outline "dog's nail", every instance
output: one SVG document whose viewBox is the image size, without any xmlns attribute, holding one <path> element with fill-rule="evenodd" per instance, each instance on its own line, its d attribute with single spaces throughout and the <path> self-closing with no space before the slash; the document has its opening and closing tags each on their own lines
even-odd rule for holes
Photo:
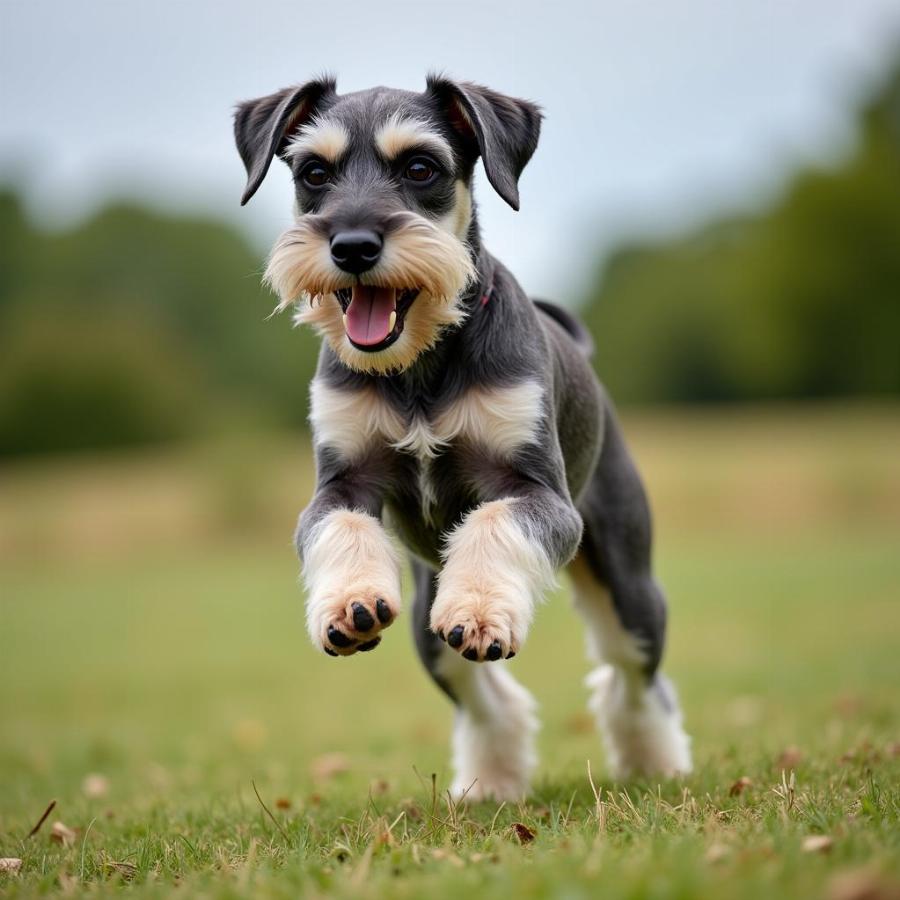
<svg viewBox="0 0 900 900">
<path fill-rule="evenodd" d="M 361 644 L 356 649 L 361 652 L 367 652 L 373 650 L 382 641 L 380 636 L 372 640 L 365 643 Z"/>
<path fill-rule="evenodd" d="M 353 623 L 356 630 L 362 632 L 368 631 L 374 626 L 375 621 L 370 612 L 360 603 L 358 601 L 352 605 L 353 615 Z"/>
<path fill-rule="evenodd" d="M 330 643 L 336 647 L 343 648 L 347 648 L 353 644 L 353 640 L 332 625 L 329 625 L 327 633 L 327 637 Z"/>
<path fill-rule="evenodd" d="M 335 651 L 328 647 L 324 647 L 324 652 L 328 655 L 333 657 L 337 657 L 338 655 Z"/>
<path fill-rule="evenodd" d="M 502 652 L 501 646 L 498 642 L 494 641 L 488 648 L 486 652 L 486 659 L 490 661 L 495 661 L 501 658 Z"/>
<path fill-rule="evenodd" d="M 510 659 L 516 656 L 516 652 L 515 651 L 511 651 L 506 655 L 506 659 Z"/>
<path fill-rule="evenodd" d="M 463 639 L 463 627 L 459 625 L 452 629 L 447 637 L 447 643 L 454 648 L 458 648 L 462 645 Z"/>
<path fill-rule="evenodd" d="M 467 659 L 471 661 L 478 661 L 478 654 L 475 649 L 470 647 L 465 650 L 462 655 Z"/>
<path fill-rule="evenodd" d="M 376 605 L 376 611 L 377 617 L 380 623 L 385 624 L 390 621 L 392 617 L 390 609 L 387 604 L 382 598 L 378 598 Z"/>
</svg>

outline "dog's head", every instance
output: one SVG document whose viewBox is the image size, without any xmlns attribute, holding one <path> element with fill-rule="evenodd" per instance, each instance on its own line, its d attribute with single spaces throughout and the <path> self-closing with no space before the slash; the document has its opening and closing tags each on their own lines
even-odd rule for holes
<svg viewBox="0 0 900 900">
<path fill-rule="evenodd" d="M 541 115 L 535 105 L 477 86 L 431 77 L 423 94 L 380 88 L 338 96 L 334 82 L 325 78 L 238 105 L 235 120 L 236 143 L 249 175 L 242 203 L 253 197 L 276 155 L 290 166 L 294 178 L 296 224 L 277 239 L 264 277 L 280 297 L 279 308 L 298 304 L 297 320 L 315 326 L 345 365 L 360 371 L 383 373 L 402 370 L 436 342 L 445 327 L 460 323 L 468 312 L 462 297 L 476 273 L 471 242 L 474 232 L 471 180 L 475 161 L 481 156 L 489 181 L 506 202 L 518 210 L 518 177 L 537 146 Z"/>
</svg>

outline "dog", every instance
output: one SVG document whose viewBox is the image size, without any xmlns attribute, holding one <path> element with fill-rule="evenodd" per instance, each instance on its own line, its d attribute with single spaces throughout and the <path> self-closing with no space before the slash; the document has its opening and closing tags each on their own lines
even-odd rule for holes
<svg viewBox="0 0 900 900">
<path fill-rule="evenodd" d="M 516 211 L 519 207 L 518 179 L 537 147 L 542 114 L 536 105 L 478 85 L 430 75 L 423 93 L 382 88 L 339 95 L 334 79 L 322 78 L 237 105 L 234 137 L 248 175 L 242 205 L 255 194 L 277 155 L 293 175 L 295 223 L 274 244 L 264 276 L 283 308 L 294 307 L 296 322 L 311 325 L 324 339 L 309 397 L 318 483 L 312 501 L 300 516 L 295 539 L 306 587 L 308 633 L 315 647 L 336 658 L 374 650 L 401 610 L 400 556 L 390 530 L 407 549 L 415 588 L 412 622 L 418 654 L 432 678 L 455 705 L 452 794 L 471 799 L 518 800 L 526 796 L 535 764 L 536 704 L 504 663 L 522 650 L 536 604 L 565 566 L 598 668 L 588 677 L 591 699 L 613 776 L 673 775 L 691 770 L 690 750 L 674 690 L 659 672 L 666 625 L 666 602 L 651 572 L 651 522 L 646 496 L 610 401 L 592 370 L 590 336 L 574 316 L 558 306 L 529 298 L 506 268 L 483 248 L 471 189 L 478 158 L 493 189 Z"/>
</svg>

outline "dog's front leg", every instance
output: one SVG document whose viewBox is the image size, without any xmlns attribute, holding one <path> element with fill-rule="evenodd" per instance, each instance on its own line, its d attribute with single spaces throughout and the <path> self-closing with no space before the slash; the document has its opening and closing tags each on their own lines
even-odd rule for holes
<svg viewBox="0 0 900 900">
<path fill-rule="evenodd" d="M 382 503 L 367 490 L 357 489 L 351 480 L 336 479 L 320 486 L 310 505 L 301 515 L 296 537 L 307 592 L 306 621 L 313 644 L 333 656 L 345 656 L 374 649 L 381 640 L 380 632 L 394 621 L 400 610 L 400 572 L 397 554 L 378 517 Z"/>
<path fill-rule="evenodd" d="M 581 518 L 567 497 L 532 482 L 523 482 L 514 494 L 486 501 L 470 511 L 459 525 L 446 536 L 444 563 L 430 620 L 432 630 L 467 659 L 474 661 L 491 661 L 516 655 L 523 643 L 537 602 L 553 581 L 554 571 L 572 558 L 578 547 L 582 530 Z"/>
</svg>

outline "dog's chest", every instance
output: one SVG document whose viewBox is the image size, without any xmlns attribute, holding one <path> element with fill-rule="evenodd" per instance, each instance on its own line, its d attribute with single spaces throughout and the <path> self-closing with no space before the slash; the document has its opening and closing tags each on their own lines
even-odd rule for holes
<svg viewBox="0 0 900 900">
<path fill-rule="evenodd" d="M 494 457 L 509 458 L 523 445 L 533 442 L 543 410 L 543 390 L 535 380 L 524 380 L 512 385 L 471 388 L 451 402 L 405 413 L 371 388 L 359 389 L 335 388 L 317 379 L 311 387 L 311 421 L 317 446 L 330 447 L 350 461 L 362 460 L 375 450 L 386 447 L 416 460 L 423 511 L 429 519 L 434 502 L 434 469 L 444 465 L 446 451 L 460 444 L 475 446 Z"/>
</svg>

